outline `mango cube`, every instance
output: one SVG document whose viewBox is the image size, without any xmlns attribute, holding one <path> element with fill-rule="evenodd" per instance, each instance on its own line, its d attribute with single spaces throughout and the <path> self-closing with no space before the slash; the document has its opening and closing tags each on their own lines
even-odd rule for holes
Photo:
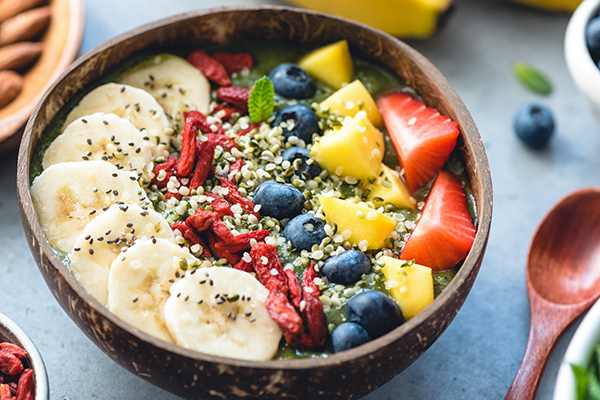
<svg viewBox="0 0 600 400">
<path fill-rule="evenodd" d="M 346 116 L 354 117 L 358 111 L 364 110 L 367 114 L 367 116 L 374 126 L 381 126 L 383 122 L 382 117 L 372 96 L 360 80 L 355 80 L 334 93 L 320 104 L 321 109 L 329 108 L 330 111 L 335 111 L 341 115 Z"/>
<path fill-rule="evenodd" d="M 434 299 L 434 293 L 432 273 L 432 269 L 418 264 L 407 265 L 406 261 L 384 256 L 379 259 L 386 263 L 382 268 L 387 287 L 392 297 L 399 306 L 405 319 L 409 319 L 415 316 L 430 304 Z"/>
<path fill-rule="evenodd" d="M 408 187 L 402 180 L 397 172 L 391 169 L 384 164 L 381 164 L 381 171 L 375 183 L 374 183 L 369 196 L 369 200 L 373 202 L 377 207 L 381 203 L 391 203 L 398 207 L 404 207 L 414 209 L 416 209 L 415 205 L 411 200 L 411 196 Z"/>
<path fill-rule="evenodd" d="M 384 248 L 386 239 L 390 237 L 391 233 L 395 228 L 398 223 L 392 218 L 365 206 L 327 196 L 319 195 L 318 197 L 323 209 L 327 223 L 333 226 L 334 222 L 337 226 L 337 233 L 354 245 L 358 245 L 361 250 L 367 250 Z"/>
<path fill-rule="evenodd" d="M 342 176 L 352 176 L 360 180 L 366 180 L 376 177 L 379 172 L 384 152 L 384 138 L 382 133 L 370 123 L 364 112 L 360 112 L 352 119 L 347 119 L 340 129 L 331 130 L 321 137 L 320 141 L 312 146 L 310 156 L 316 160 L 320 166 L 331 174 Z"/>
<path fill-rule="evenodd" d="M 342 85 L 350 82 L 353 75 L 353 64 L 348 45 L 346 39 L 341 41 L 319 48 L 305 55 L 297 64 L 311 75 L 328 85 L 338 90 Z"/>
</svg>

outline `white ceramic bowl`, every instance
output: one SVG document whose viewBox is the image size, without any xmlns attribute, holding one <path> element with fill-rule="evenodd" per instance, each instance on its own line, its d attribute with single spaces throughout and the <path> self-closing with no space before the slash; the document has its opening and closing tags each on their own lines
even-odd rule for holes
<svg viewBox="0 0 600 400">
<path fill-rule="evenodd" d="M 600 70 L 593 60 L 588 50 L 585 37 L 585 31 L 589 22 L 597 13 L 600 7 L 600 0 L 586 0 L 581 3 L 572 16 L 569 22 L 566 30 L 564 48 L 565 46 L 565 58 L 570 73 L 577 86 L 588 101 L 592 109 L 594 115 L 598 122 L 600 122 Z"/>
<path fill-rule="evenodd" d="M 35 400 L 49 400 L 49 385 L 46 370 L 41 355 L 32 341 L 22 329 L 5 315 L 0 312 L 0 338 L 5 338 L 10 342 L 18 345 L 25 349 L 29 354 L 27 358 L 30 365 L 34 372 L 35 388 Z"/>
<path fill-rule="evenodd" d="M 577 400 L 576 391 L 575 380 L 571 365 L 581 365 L 586 367 L 590 361 L 595 348 L 600 345 L 600 301 L 597 301 L 584 318 L 575 333 L 567 349 L 559 370 L 554 390 L 554 400 Z M 597 4 L 599 0 L 595 0 Z"/>
</svg>

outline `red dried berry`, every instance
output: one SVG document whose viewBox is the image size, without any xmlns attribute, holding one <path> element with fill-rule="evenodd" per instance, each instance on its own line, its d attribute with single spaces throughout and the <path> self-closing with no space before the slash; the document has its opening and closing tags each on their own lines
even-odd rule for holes
<svg viewBox="0 0 600 400">
<path fill-rule="evenodd" d="M 224 66 L 218 61 L 202 50 L 197 50 L 188 55 L 188 61 L 197 68 L 210 80 L 222 86 L 231 86 L 231 81 Z"/>
<path fill-rule="evenodd" d="M 253 69 L 253 59 L 251 55 L 247 53 L 230 53 L 219 52 L 211 54 L 213 55 L 211 56 L 221 63 L 229 74 L 239 72 L 244 69 Z"/>
</svg>

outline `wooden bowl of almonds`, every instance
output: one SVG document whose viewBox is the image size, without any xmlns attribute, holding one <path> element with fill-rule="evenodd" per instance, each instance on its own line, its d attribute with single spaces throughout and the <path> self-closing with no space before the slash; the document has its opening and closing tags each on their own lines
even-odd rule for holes
<svg viewBox="0 0 600 400">
<path fill-rule="evenodd" d="M 43 92 L 50 84 L 77 56 L 83 31 L 83 6 L 81 0 L 0 0 L 0 152 L 15 148 L 19 143 L 24 125 Z"/>
<path fill-rule="evenodd" d="M 232 7 L 192 12 L 157 21 L 114 38 L 80 58 L 47 91 L 28 122 L 20 149 L 18 168 L 19 205 L 27 241 L 46 283 L 67 314 L 103 352 L 135 375 L 184 398 L 353 399 L 375 390 L 413 363 L 446 330 L 467 297 L 483 259 L 491 223 L 492 196 L 490 171 L 481 139 L 469 112 L 447 81 L 431 63 L 403 42 L 365 25 L 292 7 Z M 431 161 L 437 166 L 420 178 L 398 166 L 398 143 L 385 142 L 384 124 L 399 142 L 395 125 L 419 133 L 424 124 L 434 123 L 444 137 L 444 156 Z M 440 211 L 445 221 L 440 247 L 418 245 L 419 227 Z M 433 277 L 447 277 L 436 295 Z M 390 191 L 402 197 L 383 204 Z M 415 114 L 401 115 L 407 103 Z M 410 247 L 414 252 L 404 261 L 400 259 Z"/>
</svg>

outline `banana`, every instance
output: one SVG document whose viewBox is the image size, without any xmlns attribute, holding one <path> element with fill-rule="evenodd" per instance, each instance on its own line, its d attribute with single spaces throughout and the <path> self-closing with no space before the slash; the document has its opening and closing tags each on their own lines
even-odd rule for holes
<svg viewBox="0 0 600 400">
<path fill-rule="evenodd" d="M 426 38 L 432 36 L 443 24 L 453 9 L 454 0 L 372 0 L 368 1 L 362 0 L 288 0 L 294 5 L 355 20 L 384 31 L 395 36 L 418 38 Z"/>
<path fill-rule="evenodd" d="M 49 242 L 56 248 L 68 254 L 73 249 L 76 239 L 90 221 L 103 212 L 112 204 L 118 201 L 125 203 L 141 204 L 148 202 L 145 191 L 140 186 L 137 181 L 137 176 L 129 172 L 119 170 L 114 165 L 104 161 L 81 161 L 55 164 L 50 166 L 34 179 L 31 188 L 33 203 L 42 229 Z"/>
<path fill-rule="evenodd" d="M 147 206 L 113 204 L 109 209 L 87 224 L 82 232 L 77 238 L 70 254 L 70 264 L 71 270 L 77 280 L 103 305 L 107 305 L 109 269 L 112 263 L 122 251 L 124 251 L 136 241 L 155 238 L 169 239 L 174 242 L 175 237 L 166 220 L 154 210 Z"/>
<path fill-rule="evenodd" d="M 171 129 L 166 115 L 163 109 L 151 95 L 145 91 L 131 86 L 113 83 L 107 83 L 96 88 L 87 94 L 68 115 L 63 126 L 63 131 L 73 122 L 79 118 L 99 112 L 110 113 L 130 121 L 140 131 L 145 130 L 144 135 L 150 138 L 148 142 L 155 157 L 168 156 Z"/>
<path fill-rule="evenodd" d="M 107 114 L 99 112 L 91 115 L 87 115 L 72 122 L 50 145 L 44 154 L 41 166 L 45 169 L 51 165 L 66 162 L 86 160 L 102 160 L 110 162 L 120 169 L 131 171 L 140 178 L 144 177 L 147 183 L 150 179 L 145 171 L 151 170 L 152 156 L 149 143 L 143 136 L 128 120 L 121 118 L 114 114 Z"/>
<path fill-rule="evenodd" d="M 165 320 L 170 333 L 176 343 L 186 348 L 221 356 L 254 360 L 267 360 L 272 358 L 277 350 L 282 334 L 280 329 L 270 317 L 264 304 L 268 294 L 267 289 L 248 273 L 228 267 L 213 267 L 200 269 L 188 273 L 171 287 L 171 294 L 164 306 Z"/>
<path fill-rule="evenodd" d="M 122 83 L 142 89 L 151 94 L 163 108 L 169 117 L 178 123 L 183 121 L 182 112 L 190 110 L 197 110 L 205 114 L 209 111 L 210 97 L 210 84 L 200 71 L 183 58 L 168 54 L 162 54 L 153 57 L 130 71 L 126 71 L 119 80 Z"/>
<path fill-rule="evenodd" d="M 163 308 L 165 303 L 169 297 L 171 285 L 181 277 L 188 266 L 198 265 L 200 261 L 190 254 L 187 248 L 183 248 L 165 239 L 138 241 L 111 264 L 108 280 L 108 309 L 122 319 L 143 331 L 166 341 L 173 342 L 165 323 Z"/>
</svg>

